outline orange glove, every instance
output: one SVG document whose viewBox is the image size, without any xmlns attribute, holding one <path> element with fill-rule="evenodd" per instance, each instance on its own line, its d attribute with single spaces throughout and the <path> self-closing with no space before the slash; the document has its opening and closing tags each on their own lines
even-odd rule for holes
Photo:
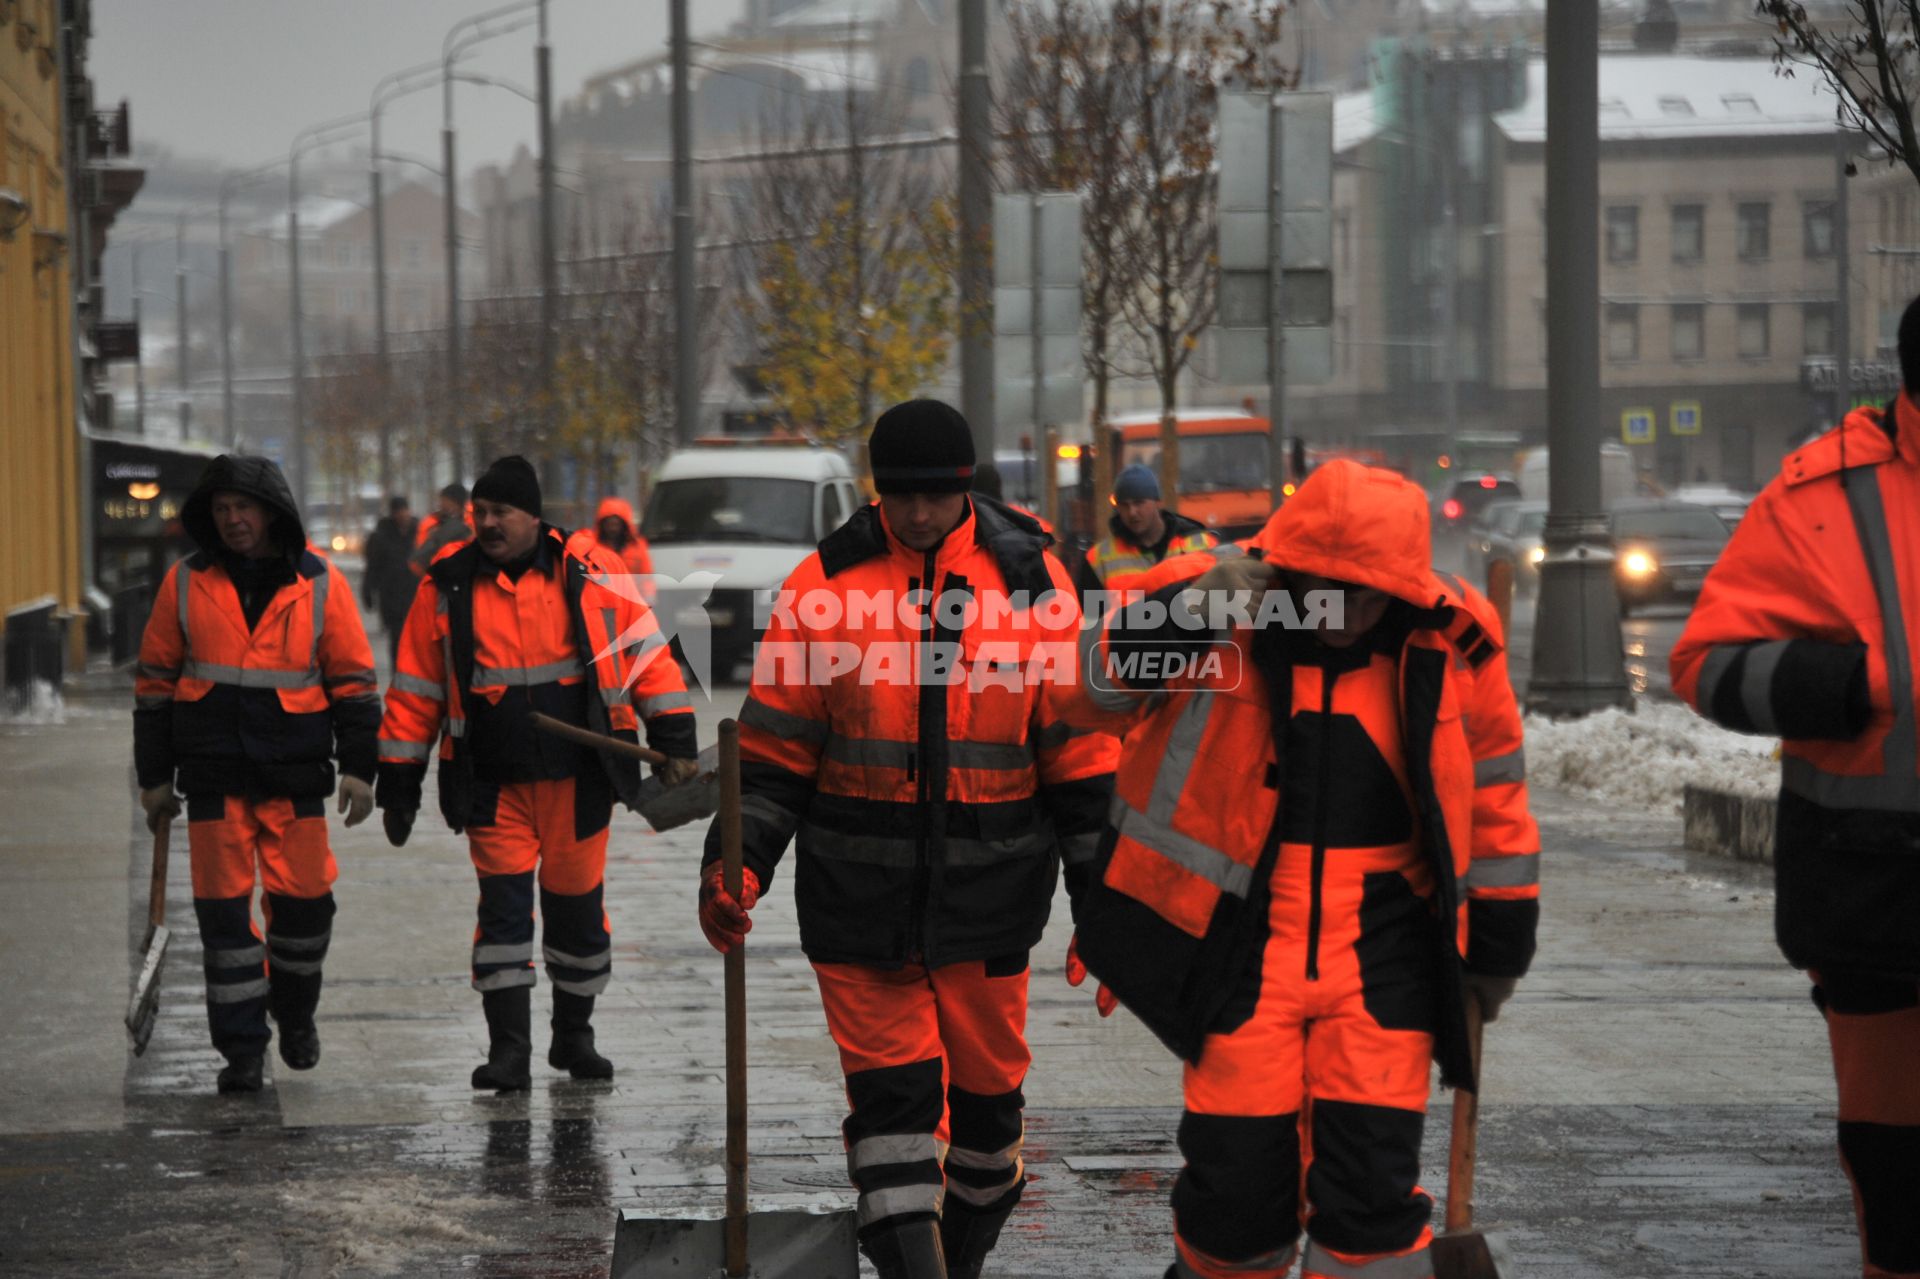
<svg viewBox="0 0 1920 1279">
<path fill-rule="evenodd" d="M 708 865 L 702 876 L 699 891 L 699 920 L 702 931 L 712 946 L 723 955 L 742 942 L 753 926 L 748 914 L 757 902 L 761 889 L 756 874 L 750 869 L 742 867 L 742 897 L 737 901 L 727 892 L 723 882 L 724 868 L 720 861 Z"/>
<path fill-rule="evenodd" d="M 1088 970 L 1077 954 L 1077 931 L 1070 941 L 1066 959 L 1065 975 L 1070 986 L 1079 987 L 1088 976 Z M 1102 984 L 1098 984 L 1096 992 L 1096 1007 L 1100 1016 L 1109 1017 L 1118 1006 L 1118 998 Z"/>
</svg>

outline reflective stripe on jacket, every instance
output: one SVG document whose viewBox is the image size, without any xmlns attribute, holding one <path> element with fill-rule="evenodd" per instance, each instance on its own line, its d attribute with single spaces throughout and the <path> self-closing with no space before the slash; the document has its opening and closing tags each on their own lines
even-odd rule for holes
<svg viewBox="0 0 1920 1279">
<path fill-rule="evenodd" d="M 797 834 L 796 888 L 803 948 L 815 962 L 932 966 L 1019 953 L 1037 942 L 1048 915 L 1058 861 L 1068 863 L 1070 888 L 1091 862 L 1109 791 L 1115 747 L 1105 735 L 1075 732 L 1059 719 L 1051 671 L 1070 673 L 1079 610 L 1062 566 L 1042 553 L 1043 536 L 1032 522 L 975 493 L 966 519 L 933 550 L 916 553 L 893 538 L 876 503 L 858 512 L 787 578 L 756 659 L 753 683 L 741 715 L 745 855 L 764 886 Z M 942 619 L 940 598 L 980 605 Z M 709 837 L 707 861 L 718 857 L 717 828 Z M 998 609 L 1023 595 L 1029 607 Z"/>
<path fill-rule="evenodd" d="M 237 589 L 221 564 L 199 552 L 181 560 L 164 576 L 143 636 L 135 679 L 137 772 L 144 787 L 175 779 L 186 793 L 249 793 L 310 797 L 330 790 L 335 748 L 343 771 L 369 779 L 374 774 L 373 736 L 380 714 L 373 658 L 349 583 L 334 565 L 309 550 L 294 557 L 293 580 L 274 593 L 255 625 L 249 627 Z"/>
<path fill-rule="evenodd" d="M 1148 571 L 1163 561 L 1215 546 L 1219 540 L 1195 520 L 1170 511 L 1162 511 L 1168 534 L 1164 545 L 1151 548 L 1142 547 L 1129 536 L 1116 516 L 1110 523 L 1110 533 L 1087 549 L 1081 583 L 1088 589 L 1120 589 L 1133 583 L 1128 580 Z"/>
</svg>

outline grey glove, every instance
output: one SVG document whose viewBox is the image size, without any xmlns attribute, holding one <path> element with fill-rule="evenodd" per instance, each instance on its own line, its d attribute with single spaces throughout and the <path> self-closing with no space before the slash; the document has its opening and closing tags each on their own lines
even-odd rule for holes
<svg viewBox="0 0 1920 1279">
<path fill-rule="evenodd" d="M 1467 971 L 1462 975 L 1467 995 L 1479 1003 L 1482 1023 L 1491 1023 L 1497 1020 L 1501 1007 L 1513 995 L 1519 978 L 1494 976 Z"/>
<path fill-rule="evenodd" d="M 181 813 L 181 805 L 171 782 L 143 789 L 140 794 L 140 802 L 146 817 L 146 823 L 150 832 L 156 833 L 161 825 L 169 823 Z"/>
<path fill-rule="evenodd" d="M 365 820 L 372 812 L 374 804 L 374 795 L 372 783 L 351 775 L 343 774 L 340 779 L 338 794 L 338 811 L 346 815 L 345 826 L 350 828 Z"/>
</svg>

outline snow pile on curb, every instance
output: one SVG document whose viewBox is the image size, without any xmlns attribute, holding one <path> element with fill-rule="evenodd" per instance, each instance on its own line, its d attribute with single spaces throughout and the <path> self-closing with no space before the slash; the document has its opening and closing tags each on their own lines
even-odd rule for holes
<svg viewBox="0 0 1920 1279">
<path fill-rule="evenodd" d="M 1773 757 L 1774 740 L 1732 733 L 1701 718 L 1684 705 L 1643 699 L 1633 713 L 1612 708 L 1583 718 L 1557 721 L 1533 714 L 1524 723 L 1528 778 L 1533 785 L 1578 793 L 1610 805 L 1662 812 L 1678 812 L 1685 785 L 1699 785 L 1743 795 L 1772 797 L 1777 791 L 1780 765 Z"/>
<path fill-rule="evenodd" d="M 8 727 L 60 725 L 67 723 L 67 709 L 61 690 L 49 681 L 34 680 L 24 694 L 8 694 L 0 711 L 0 724 Z"/>
</svg>

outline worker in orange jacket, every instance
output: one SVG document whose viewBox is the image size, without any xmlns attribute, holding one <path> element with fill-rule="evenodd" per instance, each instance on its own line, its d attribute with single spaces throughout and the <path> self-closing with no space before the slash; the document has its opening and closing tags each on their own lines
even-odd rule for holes
<svg viewBox="0 0 1920 1279">
<path fill-rule="evenodd" d="M 1854 409 L 1837 428 L 1793 453 L 1746 513 L 1710 574 L 1671 658 L 1672 687 L 1697 711 L 1725 727 L 1784 740 L 1774 855 L 1777 939 L 1788 962 L 1811 973 L 1814 1002 L 1825 1016 L 1838 1087 L 1838 1145 L 1853 1188 L 1866 1276 L 1920 1276 L 1920 921 L 1920 721 L 1914 673 L 1920 635 L 1913 606 L 1920 589 L 1920 298 L 1908 307 L 1897 330 L 1903 389 L 1889 407 Z"/>
<path fill-rule="evenodd" d="M 651 607 L 657 599 L 649 541 L 640 535 L 633 507 L 623 498 L 609 495 L 600 502 L 592 530 L 580 530 L 574 537 L 586 539 L 620 560 L 639 585 L 643 597 Z"/>
<path fill-rule="evenodd" d="M 430 568 L 407 619 L 379 738 L 379 801 L 390 842 L 405 844 L 419 808 L 426 763 L 439 737 L 439 803 L 449 827 L 466 832 L 481 891 L 472 957 L 472 984 L 481 993 L 489 1034 L 488 1060 L 471 1075 L 474 1089 L 519 1090 L 530 1086 L 534 898 L 537 872 L 545 963 L 555 989 L 548 1063 L 578 1079 L 610 1079 L 614 1066 L 597 1051 L 590 1015 L 611 974 L 611 937 L 603 902 L 608 828 L 614 799 L 634 807 L 641 782 L 637 763 L 537 732 L 529 719 L 534 711 L 631 742 L 644 720 L 650 745 L 672 758 L 659 771 L 671 785 L 693 777 L 697 752 L 692 703 L 650 611 L 631 586 L 623 564 L 542 522 L 539 480 L 526 460 L 513 455 L 496 461 L 473 487 L 476 539 L 443 552 Z"/>
<path fill-rule="evenodd" d="M 467 488 L 456 481 L 443 486 L 439 492 L 435 511 L 417 523 L 414 546 L 409 562 L 416 576 L 424 576 L 427 568 L 447 546 L 465 541 L 473 535 L 473 517 Z"/>
<path fill-rule="evenodd" d="M 852 1105 L 843 1129 L 859 1199 L 860 1243 L 884 1279 L 976 1276 L 1024 1189 L 1022 1084 L 1031 1058 L 1024 1036 L 1029 953 L 1045 926 L 1061 861 L 1072 893 L 1083 884 L 1110 792 L 1115 743 L 1104 734 L 1075 734 L 1057 715 L 1051 673 L 1072 674 L 1079 612 L 1065 570 L 1045 553 L 1039 525 L 980 493 L 967 494 L 975 459 L 966 421 L 947 404 L 921 399 L 892 407 L 877 420 L 868 449 L 879 501 L 858 511 L 787 578 L 756 659 L 752 685 L 740 716 L 745 873 L 739 902 L 722 886 L 718 825 L 710 831 L 699 893 L 700 926 L 722 952 L 741 941 L 789 841 L 797 839 L 796 893 L 802 948 L 813 963 Z"/>
<path fill-rule="evenodd" d="M 1126 590 L 1141 575 L 1168 558 L 1218 545 L 1218 538 L 1195 519 L 1164 509 L 1158 478 L 1149 467 L 1138 463 L 1125 467 L 1116 478 L 1110 500 L 1115 509 L 1107 535 L 1089 547 L 1074 576 L 1083 604 L 1092 592 Z"/>
<path fill-rule="evenodd" d="M 371 813 L 379 706 L 371 650 L 348 583 L 338 569 L 310 549 L 292 493 L 278 468 L 266 458 L 222 456 L 212 461 L 182 508 L 182 523 L 199 550 L 174 564 L 161 585 L 143 636 L 136 675 L 135 765 L 150 830 L 180 812 L 175 786 L 185 795 L 195 911 L 202 940 L 211 1040 L 228 1062 L 217 1078 L 221 1093 L 261 1090 L 270 1011 L 279 1028 L 279 1055 L 291 1070 L 310 1070 L 321 1057 L 315 1017 L 336 906 L 331 889 L 337 873 L 326 830 L 325 805 L 339 763 L 339 807 L 351 827 Z M 264 938 L 251 917 L 256 882 L 263 887 Z"/>
<path fill-rule="evenodd" d="M 1187 1062 L 1178 1144 L 1187 1162 L 1173 1189 L 1176 1279 L 1281 1279 L 1294 1263 L 1303 1218 L 1307 1279 L 1429 1277 L 1430 1199 L 1417 1183 L 1431 1065 L 1451 1087 L 1475 1086 L 1465 1026 L 1468 999 L 1491 1021 L 1531 962 L 1538 914 L 1538 832 L 1527 809 L 1519 715 L 1506 676 L 1498 619 L 1483 597 L 1437 579 L 1430 568 L 1425 496 L 1396 474 L 1337 460 L 1319 469 L 1250 543 L 1172 557 L 1133 584 L 1146 595 L 1085 636 L 1087 679 L 1079 685 L 1081 722 L 1125 731 L 1115 800 L 1093 881 L 1080 907 L 1068 978 L 1099 977 L 1103 1006 L 1123 1002 Z"/>
</svg>

